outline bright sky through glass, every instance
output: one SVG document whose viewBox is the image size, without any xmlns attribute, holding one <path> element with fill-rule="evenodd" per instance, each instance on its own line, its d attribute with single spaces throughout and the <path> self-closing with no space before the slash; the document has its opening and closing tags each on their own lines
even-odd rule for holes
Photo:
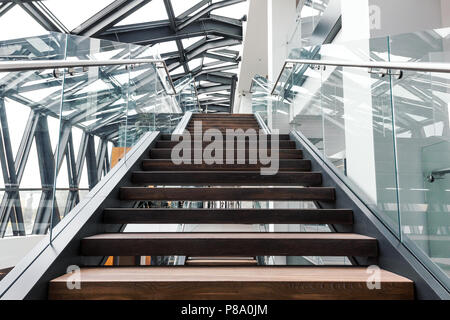
<svg viewBox="0 0 450 320">
<path fill-rule="evenodd" d="M 61 0 L 45 0 L 44 5 L 70 30 L 72 30 L 114 1 L 115 0 L 77 0 L 73 1 Z"/>
</svg>

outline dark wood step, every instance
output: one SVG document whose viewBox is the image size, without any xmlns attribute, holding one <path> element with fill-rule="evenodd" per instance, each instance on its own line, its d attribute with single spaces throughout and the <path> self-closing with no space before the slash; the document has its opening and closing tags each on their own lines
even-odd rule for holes
<svg viewBox="0 0 450 320">
<path fill-rule="evenodd" d="M 254 119 L 256 115 L 252 114 L 193 114 L 191 118 L 192 119 L 209 119 L 218 118 L 223 119 L 221 118 L 229 119 L 242 118 L 246 119 L 250 118 Z"/>
<path fill-rule="evenodd" d="M 220 185 L 226 185 L 265 186 L 285 186 L 289 185 L 304 186 L 320 186 L 322 183 L 322 174 L 319 172 L 279 172 L 275 175 L 271 176 L 261 175 L 261 171 L 168 171 L 140 171 L 132 173 L 132 181 L 137 184 L 156 185 L 166 186 L 169 185 L 181 186 Z"/>
<path fill-rule="evenodd" d="M 123 233 L 101 234 L 81 239 L 81 254 L 87 256 L 170 256 L 174 255 L 189 256 L 323 256 L 350 256 L 373 257 L 377 256 L 377 240 L 369 237 L 356 234 L 342 233 L 268 233 L 257 232 L 253 233 Z"/>
<path fill-rule="evenodd" d="M 241 125 L 237 124 L 229 125 L 221 124 L 223 125 L 203 125 L 202 128 L 202 132 L 204 132 L 207 130 L 213 129 L 218 130 L 225 133 L 229 130 L 233 130 L 235 131 L 240 129 L 244 131 L 244 132 L 248 130 L 248 129 L 252 129 L 255 130 L 250 132 L 254 134 L 254 133 L 258 134 L 258 132 L 259 126 L 251 125 Z M 194 133 L 195 128 L 192 126 L 188 126 L 187 125 L 186 130 L 192 133 Z"/>
<path fill-rule="evenodd" d="M 197 258 L 187 258 L 184 265 L 191 266 L 257 266 L 257 260 L 254 258 L 240 258 L 232 257 L 234 258 L 218 257 L 207 257 L 201 258 L 195 257 Z"/>
<path fill-rule="evenodd" d="M 161 134 L 159 137 L 160 140 L 169 141 L 171 141 L 173 136 L 177 137 L 178 135 L 165 134 Z M 290 136 L 287 134 L 280 134 L 279 136 L 278 134 L 278 139 L 281 140 L 290 140 Z M 266 135 L 268 140 L 270 140 L 271 139 L 271 135 Z"/>
<path fill-rule="evenodd" d="M 112 208 L 103 210 L 103 218 L 105 223 L 116 224 L 224 224 L 330 224 L 349 225 L 353 223 L 353 214 L 351 210 L 341 209 L 175 209 L 153 208 L 148 209 L 136 208 Z"/>
<path fill-rule="evenodd" d="M 257 123 L 240 122 L 232 123 L 228 123 L 220 122 L 222 123 L 216 122 L 218 123 L 205 122 L 201 122 L 202 126 L 201 124 L 202 129 L 215 128 L 222 128 L 241 129 L 252 128 L 258 131 L 259 131 L 259 124 Z M 194 123 L 190 124 L 185 128 L 191 129 L 194 129 Z"/>
<path fill-rule="evenodd" d="M 367 284 L 368 275 L 367 268 L 347 266 L 343 267 L 280 266 L 264 267 L 243 266 L 237 267 L 217 267 L 213 266 L 205 267 L 155 267 L 150 268 L 140 267 L 120 268 L 116 267 L 100 268 L 81 268 L 79 278 L 81 282 L 79 290 L 70 290 L 66 284 L 73 281 L 73 273 L 67 274 L 51 281 L 49 285 L 49 299 L 54 300 L 123 300 L 127 299 L 132 300 L 271 300 L 275 299 L 284 300 L 371 300 L 375 299 L 386 300 L 414 299 L 414 287 L 413 282 L 405 278 L 380 269 L 380 289 L 370 290 Z"/>
<path fill-rule="evenodd" d="M 177 165 L 172 162 L 172 160 L 156 159 L 145 159 L 142 163 L 143 170 L 152 171 L 172 171 L 170 170 L 177 171 L 257 171 L 263 168 L 270 167 L 270 165 L 262 165 L 261 163 L 253 164 L 249 164 L 247 160 L 245 164 L 238 164 L 235 159 L 235 164 L 206 164 L 204 160 L 202 164 L 184 164 L 184 163 Z M 295 159 L 279 159 L 279 171 L 311 171 L 311 160 Z"/>
<path fill-rule="evenodd" d="M 331 201 L 335 200 L 335 192 L 334 188 L 311 187 L 307 188 L 230 188 L 226 187 L 210 188 L 157 188 L 135 187 L 122 187 L 120 190 L 120 196 L 121 200 L 134 201 L 168 200 L 205 201 L 271 201 Z"/>
<path fill-rule="evenodd" d="M 240 129 L 244 131 L 244 132 L 248 130 L 248 129 L 252 129 L 255 131 L 251 131 L 251 133 L 255 133 L 257 134 L 259 130 L 259 126 L 251 125 L 239 125 L 235 124 L 237 125 L 222 125 L 218 126 L 214 125 L 206 125 L 202 126 L 202 132 L 204 132 L 211 129 L 218 130 L 226 134 L 227 130 L 233 130 L 235 131 Z M 190 132 L 193 134 L 195 129 L 193 126 L 189 126 L 185 129 Z"/>
<path fill-rule="evenodd" d="M 292 149 L 278 149 L 279 159 L 303 159 L 303 154 L 302 150 Z M 172 155 L 172 149 L 159 149 L 155 148 L 155 149 L 150 150 L 150 159 L 171 159 Z M 223 150 L 223 155 L 225 160 L 227 153 L 233 151 L 235 159 L 238 159 L 238 154 L 240 157 L 242 152 L 244 155 L 244 159 L 249 159 L 249 155 L 250 153 L 253 157 L 256 153 L 256 158 L 251 159 L 256 159 L 259 157 L 258 150 L 251 150 L 247 149 L 239 150 L 233 149 L 235 150 Z M 199 150 L 191 149 L 191 159 L 193 154 Z M 268 149 L 267 152 L 270 157 L 271 154 L 271 149 Z"/>
<path fill-rule="evenodd" d="M 246 120 L 256 120 L 256 117 L 253 115 L 236 115 L 232 116 L 226 115 L 220 115 L 219 114 L 215 115 L 202 116 L 202 115 L 197 116 L 193 116 L 191 117 L 191 121 L 202 119 L 200 120 L 228 120 L 230 121 L 239 119 Z"/>
<path fill-rule="evenodd" d="M 191 121 L 187 124 L 192 126 L 196 123 L 209 124 L 215 124 L 213 125 L 222 124 L 253 124 L 258 126 L 258 123 L 256 119 L 213 119 L 215 120 L 209 119 L 198 119 Z"/>
<path fill-rule="evenodd" d="M 179 144 L 181 142 L 173 141 L 167 141 L 161 140 L 156 143 L 156 148 L 172 148 Z M 288 141 L 280 140 L 278 143 L 278 147 L 281 149 L 295 149 L 296 147 L 295 142 L 293 141 Z M 208 146 L 212 143 L 210 142 L 206 142 L 202 141 L 201 144 L 203 148 Z M 199 143 L 193 140 L 191 140 L 192 144 L 192 148 L 196 148 Z M 271 140 L 268 139 L 266 145 L 269 149 L 271 146 Z M 251 145 L 248 140 L 245 143 L 245 148 L 249 148 L 249 144 Z M 238 145 L 237 141 L 234 141 L 234 147 L 236 148 Z M 227 146 L 226 147 L 226 142 L 224 139 L 223 144 L 224 142 L 224 150 Z M 257 146 L 259 149 L 259 142 Z"/>
</svg>

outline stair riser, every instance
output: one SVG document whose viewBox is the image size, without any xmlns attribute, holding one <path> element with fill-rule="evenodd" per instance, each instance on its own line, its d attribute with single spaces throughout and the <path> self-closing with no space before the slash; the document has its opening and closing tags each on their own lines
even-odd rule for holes
<svg viewBox="0 0 450 320">
<path fill-rule="evenodd" d="M 306 240 L 284 239 L 212 239 L 134 239 L 130 240 L 124 239 L 93 240 L 83 239 L 81 245 L 82 256 L 169 256 L 173 255 L 188 256 L 234 256 L 238 257 L 253 256 L 350 256 L 373 257 L 377 256 L 377 240 L 310 239 Z"/>
<path fill-rule="evenodd" d="M 302 159 L 303 157 L 301 150 L 290 149 L 286 150 L 279 150 L 279 159 Z M 150 159 L 171 159 L 172 155 L 172 149 L 154 149 L 150 151 Z M 259 155 L 257 150 L 255 151 L 252 150 L 251 153 L 248 149 L 244 151 L 244 159 L 249 159 L 249 153 L 253 157 L 256 153 L 256 158 L 251 159 L 257 159 Z M 233 150 L 234 158 L 237 159 L 241 156 L 242 151 Z M 223 158 L 226 159 L 227 155 L 230 151 L 228 150 L 223 150 Z M 194 155 L 199 150 L 191 150 L 190 157 L 192 159 Z M 272 155 L 269 148 L 268 152 L 268 156 Z"/>
<path fill-rule="evenodd" d="M 210 129 L 217 129 L 221 128 L 226 129 L 233 129 L 235 130 L 242 129 L 245 131 L 248 129 L 254 129 L 258 135 L 260 128 L 257 124 L 245 123 L 230 124 L 224 123 L 210 124 L 204 123 L 202 124 L 202 128 L 203 130 Z M 187 129 L 194 130 L 195 127 L 193 125 L 189 125 L 185 128 Z"/>
<path fill-rule="evenodd" d="M 248 186 L 253 185 L 260 186 L 264 185 L 271 186 L 285 186 L 289 185 L 302 186 L 320 186 L 322 182 L 322 175 L 318 173 L 279 172 L 276 176 L 264 176 L 259 172 L 222 172 L 189 172 L 166 172 L 152 171 L 150 172 L 137 172 L 133 173 L 132 178 L 133 183 L 159 185 L 177 185 L 175 186 L 187 185 L 191 186 L 196 185 L 244 185 Z"/>
<path fill-rule="evenodd" d="M 123 200 L 135 201 L 142 200 L 142 201 L 149 200 L 178 200 L 207 201 L 271 201 L 331 201 L 335 200 L 335 194 L 334 189 L 330 188 L 244 188 L 121 188 L 119 197 Z"/>
<path fill-rule="evenodd" d="M 253 114 L 247 113 L 249 114 L 241 113 L 231 113 L 229 114 L 196 114 L 192 115 L 191 119 L 212 119 L 216 118 L 233 119 L 238 118 L 246 119 L 250 118 L 251 119 L 255 119 L 255 115 Z"/>
<path fill-rule="evenodd" d="M 206 164 L 204 159 L 202 164 L 182 164 L 176 165 L 170 160 L 144 160 L 142 164 L 143 170 L 152 171 L 224 171 L 257 171 L 263 168 L 269 168 L 271 165 L 262 165 L 261 163 L 255 164 L 237 164 L 237 160 L 233 160 L 235 164 Z M 311 171 L 311 162 L 307 160 L 279 160 L 278 171 Z"/>
<path fill-rule="evenodd" d="M 169 135 L 165 134 L 160 136 L 160 140 L 167 141 L 171 141 L 172 139 L 172 135 Z M 277 136 L 279 140 L 290 140 L 290 139 L 289 135 L 286 135 L 282 134 Z M 271 139 L 271 135 L 265 135 L 267 136 L 267 140 L 269 140 Z M 257 133 L 257 137 L 259 138 L 259 136 Z M 179 135 L 173 135 L 176 137 Z"/>
<path fill-rule="evenodd" d="M 168 148 L 170 149 L 176 146 L 182 142 L 172 141 L 158 141 L 156 144 L 156 148 Z M 278 146 L 279 149 L 295 149 L 295 142 L 289 141 L 279 141 Z M 197 146 L 201 146 L 204 148 L 212 144 L 212 142 L 197 142 L 192 140 L 191 145 L 193 149 L 199 147 Z M 255 147 L 259 149 L 259 141 L 256 146 L 253 146 L 253 143 L 249 143 L 247 140 L 244 144 L 245 149 L 249 149 L 249 146 L 251 146 L 251 149 L 255 149 Z M 234 148 L 241 147 L 241 143 L 235 142 L 230 145 Z M 265 145 L 269 149 L 271 148 L 272 144 L 270 140 L 268 140 Z M 223 146 L 224 150 L 228 148 L 226 141 L 224 141 Z"/>
<path fill-rule="evenodd" d="M 414 288 L 412 283 L 383 282 L 380 290 L 369 290 L 365 282 L 348 282 L 344 281 L 326 282 L 317 281 L 313 282 L 279 281 L 253 282 L 230 281 L 226 282 L 184 281 L 133 282 L 125 280 L 117 283 L 101 282 L 82 282 L 80 290 L 69 290 L 66 283 L 51 283 L 49 298 L 53 300 L 82 300 L 87 299 L 96 300 L 100 299 L 111 300 L 122 300 L 126 299 L 133 300 L 390 300 L 414 299 Z"/>
<path fill-rule="evenodd" d="M 219 126 L 223 124 L 230 125 L 234 125 L 249 124 L 254 126 L 257 127 L 259 126 L 257 121 L 255 120 L 206 120 L 194 120 L 196 121 L 192 121 L 187 125 L 192 126 L 194 126 L 196 122 L 198 125 L 199 121 L 202 125 L 208 125 L 212 126 L 215 125 L 219 125 Z"/>
<path fill-rule="evenodd" d="M 262 211 L 249 211 L 241 210 L 237 213 L 227 210 L 220 212 L 215 212 L 218 210 L 179 210 L 175 209 L 169 211 L 165 210 L 159 211 L 153 209 L 151 210 L 132 210 L 128 211 L 108 210 L 104 210 L 104 222 L 114 224 L 200 224 L 298 224 L 328 224 L 349 225 L 353 224 L 352 211 L 340 211 L 336 212 L 330 211 L 321 212 L 313 211 L 308 212 L 296 211 L 292 212 Z"/>
</svg>

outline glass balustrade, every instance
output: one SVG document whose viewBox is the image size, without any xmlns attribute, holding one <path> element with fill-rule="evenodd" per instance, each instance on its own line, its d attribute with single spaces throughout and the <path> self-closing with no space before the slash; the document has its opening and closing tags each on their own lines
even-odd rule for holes
<svg viewBox="0 0 450 320">
<path fill-rule="evenodd" d="M 200 107 L 194 78 L 190 75 L 186 75 L 186 76 L 175 81 L 174 82 L 177 94 L 176 97 L 178 103 L 183 112 L 191 111 L 192 112 L 202 112 Z"/>
<path fill-rule="evenodd" d="M 167 74 L 163 62 L 145 64 L 35 70 L 20 72 L 0 72 L 0 160 L 2 171 L 0 175 L 0 196 L 2 200 L 0 208 L 0 271 L 13 266 L 78 204 L 89 196 L 89 191 L 120 161 L 126 160 L 127 151 L 134 146 L 145 133 L 153 131 L 172 132 L 182 118 L 184 110 L 179 106 L 191 109 L 196 97 L 195 92 L 174 95 L 174 86 Z M 97 39 L 54 33 L 50 33 L 42 36 L 4 41 L 0 41 L 0 61 L 59 60 L 75 61 L 96 60 L 161 59 L 152 48 Z M 23 252 L 7 252 L 12 247 L 21 247 Z M 5 244 L 4 240 L 18 242 Z"/>
<path fill-rule="evenodd" d="M 377 216 L 443 284 L 450 288 L 450 106 L 450 73 L 420 72 L 395 70 L 388 74 L 385 70 L 336 66 L 324 66 L 289 63 L 283 69 L 272 98 L 266 99 L 270 127 L 284 132 L 297 131 L 306 139 L 323 161 L 324 165 L 330 166 L 337 174 Z M 374 39 L 294 49 L 301 54 L 299 59 L 362 62 L 374 61 L 383 62 L 450 62 L 450 29 L 439 29 Z M 253 98 L 254 105 L 262 104 L 260 96 L 257 92 Z"/>
</svg>

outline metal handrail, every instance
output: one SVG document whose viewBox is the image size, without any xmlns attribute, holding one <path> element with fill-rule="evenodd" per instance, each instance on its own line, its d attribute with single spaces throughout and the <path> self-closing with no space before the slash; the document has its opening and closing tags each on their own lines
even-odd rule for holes
<svg viewBox="0 0 450 320">
<path fill-rule="evenodd" d="M 161 64 L 164 69 L 167 76 L 174 96 L 177 93 L 165 61 L 161 59 L 129 59 L 127 60 L 80 60 L 76 61 L 58 60 L 45 60 L 23 61 L 0 61 L 0 72 L 14 72 L 38 70 L 65 68 L 90 67 L 110 66 L 125 65 L 152 64 Z"/>
<path fill-rule="evenodd" d="M 271 131 L 264 121 L 259 113 L 260 112 L 255 112 L 255 114 L 254 114 L 256 118 L 258 123 L 265 134 L 271 134 Z"/>
<path fill-rule="evenodd" d="M 299 59 L 286 59 L 274 85 L 271 94 L 273 95 L 277 87 L 283 73 L 286 68 L 297 64 L 320 66 L 336 66 L 360 68 L 379 69 L 394 70 L 427 72 L 450 73 L 450 63 L 419 62 L 377 62 L 373 61 L 365 62 L 341 61 L 333 60 L 321 60 Z"/>
</svg>

